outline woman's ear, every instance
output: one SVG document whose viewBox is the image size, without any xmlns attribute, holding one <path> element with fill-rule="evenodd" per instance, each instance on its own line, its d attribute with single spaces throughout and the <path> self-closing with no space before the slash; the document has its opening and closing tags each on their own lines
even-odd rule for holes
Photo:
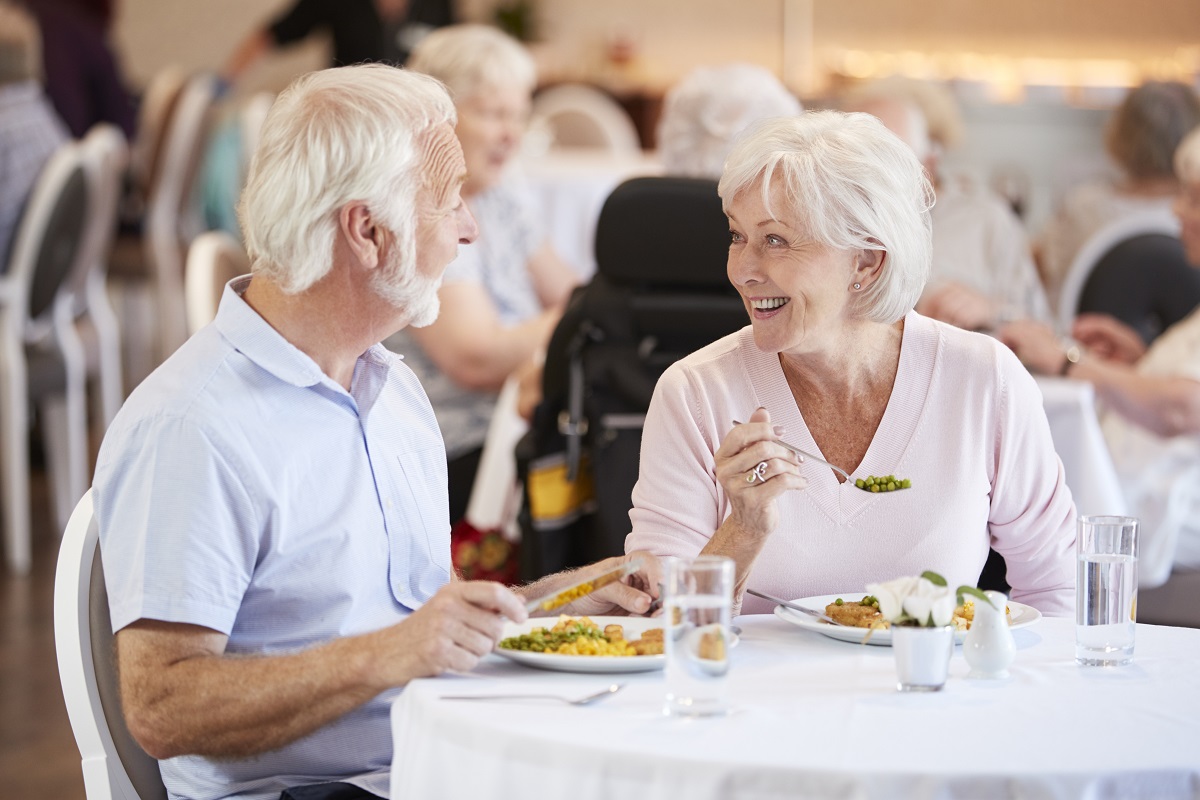
<svg viewBox="0 0 1200 800">
<path fill-rule="evenodd" d="M 347 204 L 340 209 L 338 218 L 339 232 L 344 239 L 348 248 L 364 267 L 372 269 L 380 265 L 383 260 L 382 256 L 384 229 L 376 220 L 365 203 L 353 202 Z"/>
<path fill-rule="evenodd" d="M 878 279 L 887 255 L 886 251 L 881 249 L 861 249 L 857 253 L 853 282 L 866 289 Z"/>
</svg>

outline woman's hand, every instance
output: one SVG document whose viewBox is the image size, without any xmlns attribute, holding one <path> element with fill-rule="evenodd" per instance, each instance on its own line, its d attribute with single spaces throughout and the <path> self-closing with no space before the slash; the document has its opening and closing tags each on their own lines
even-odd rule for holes
<svg viewBox="0 0 1200 800">
<path fill-rule="evenodd" d="M 1072 336 L 1082 344 L 1090 353 L 1108 361 L 1115 361 L 1126 364 L 1134 364 L 1145 354 L 1146 347 L 1140 336 L 1129 326 L 1109 315 L 1094 313 L 1087 313 L 1077 316 L 1072 329 Z"/>
<path fill-rule="evenodd" d="M 779 520 L 775 500 L 785 491 L 806 489 L 808 479 L 800 473 L 798 457 L 791 451 L 774 442 L 777 435 L 767 410 L 760 408 L 753 413 L 747 423 L 736 425 L 722 442 L 715 455 L 715 473 L 732 505 L 731 520 L 742 530 L 763 538 L 774 532 Z"/>
<path fill-rule="evenodd" d="M 1044 324 L 1026 320 L 1006 324 L 998 333 L 998 338 L 1014 352 L 1022 363 L 1032 372 L 1047 375 L 1059 375 L 1066 360 L 1066 354 L 1058 338 L 1050 328 Z"/>
</svg>

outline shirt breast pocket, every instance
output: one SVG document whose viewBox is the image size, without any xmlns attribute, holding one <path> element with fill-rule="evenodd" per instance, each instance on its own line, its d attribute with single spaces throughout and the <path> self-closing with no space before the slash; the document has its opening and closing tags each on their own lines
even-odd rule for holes
<svg viewBox="0 0 1200 800">
<path fill-rule="evenodd" d="M 440 447 L 432 447 L 413 451 L 397 456 L 401 474 L 396 487 L 395 518 L 402 529 L 396 533 L 403 537 L 409 531 L 412 538 L 423 537 L 430 565 L 439 568 L 447 577 L 450 573 L 450 525 L 448 514 L 447 466 L 444 449 Z M 412 554 L 414 560 L 418 559 L 419 548 L 413 547 Z M 411 568 L 419 569 L 422 565 L 412 563 Z"/>
</svg>

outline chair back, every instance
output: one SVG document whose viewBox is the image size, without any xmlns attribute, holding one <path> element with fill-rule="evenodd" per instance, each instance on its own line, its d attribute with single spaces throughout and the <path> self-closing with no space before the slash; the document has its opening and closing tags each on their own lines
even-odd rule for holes
<svg viewBox="0 0 1200 800">
<path fill-rule="evenodd" d="M 145 753 L 129 733 L 120 704 L 114 641 L 99 547 L 98 528 L 93 512 L 92 495 L 90 489 L 77 505 L 64 532 L 57 566 L 54 594 L 54 620 L 58 667 L 68 714 L 81 756 L 87 800 L 165 800 L 167 795 L 156 760 Z"/>
<path fill-rule="evenodd" d="M 91 128 L 81 142 L 88 176 L 91 201 L 89 211 L 84 257 L 80 261 L 80 269 L 72 281 L 72 292 L 79 301 L 86 297 L 86 285 L 91 275 L 98 271 L 102 276 L 106 270 L 108 257 L 118 225 L 118 210 L 125 171 L 129 164 L 130 153 L 129 146 L 120 127 L 107 123 L 99 123 Z"/>
<path fill-rule="evenodd" d="M 640 142 L 635 125 L 622 107 L 608 95 L 596 88 L 583 84 L 562 84 L 541 91 L 535 96 L 532 106 L 533 126 L 549 129 L 552 147 L 579 147 L 604 149 L 616 155 L 635 156 L 641 152 Z"/>
<path fill-rule="evenodd" d="M 186 73 L 179 67 L 172 66 L 159 71 L 151 80 L 142 99 L 140 107 L 136 141 L 132 144 L 130 169 L 136 190 L 140 193 L 143 204 L 150 194 L 152 186 L 156 183 L 160 170 L 168 124 L 186 81 Z"/>
<path fill-rule="evenodd" d="M 222 231 L 211 231 L 202 234 L 195 239 L 189 249 L 186 270 L 186 303 L 189 334 L 193 334 L 214 319 L 225 285 L 232 279 L 245 274 L 249 271 L 249 260 L 241 245 L 230 235 Z"/>
<path fill-rule="evenodd" d="M 192 189 L 206 143 L 210 113 L 215 96 L 215 80 L 209 73 L 192 76 L 184 85 L 168 121 L 156 180 L 152 184 L 145 215 L 144 240 L 147 257 L 157 289 L 161 349 L 164 359 L 187 338 L 184 291 L 184 266 L 186 249 L 203 228 L 198 209 L 191 201 Z"/>
<path fill-rule="evenodd" d="M 89 204 L 89 190 L 84 151 L 77 143 L 70 142 L 59 149 L 46 164 L 36 183 L 19 222 L 6 278 L 10 283 L 9 308 L 19 316 L 24 308 L 23 322 L 18 322 L 21 338 L 34 339 L 35 332 L 47 328 L 56 299 L 64 288 L 69 289 L 69 281 L 77 269 L 83 250 Z"/>
<path fill-rule="evenodd" d="M 1059 296 L 1056 321 L 1060 332 L 1069 332 L 1079 311 L 1080 298 L 1092 272 L 1104 256 L 1120 243 L 1137 236 L 1148 234 L 1162 234 L 1179 237 L 1179 221 L 1166 209 L 1140 212 L 1121 217 L 1104 226 L 1086 241 L 1073 260 L 1065 276 Z"/>
</svg>

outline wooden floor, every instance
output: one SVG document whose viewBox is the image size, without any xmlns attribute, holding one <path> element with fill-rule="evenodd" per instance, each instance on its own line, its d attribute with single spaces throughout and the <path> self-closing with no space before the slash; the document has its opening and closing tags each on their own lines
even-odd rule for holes
<svg viewBox="0 0 1200 800">
<path fill-rule="evenodd" d="M 15 577 L 0 566 L 0 786 L 4 796 L 32 800 L 85 800 L 79 754 L 72 735 L 59 684 L 54 645 L 52 596 L 59 532 L 52 528 L 44 477 L 39 473 L 33 479 L 33 570 L 29 576 Z"/>
</svg>

